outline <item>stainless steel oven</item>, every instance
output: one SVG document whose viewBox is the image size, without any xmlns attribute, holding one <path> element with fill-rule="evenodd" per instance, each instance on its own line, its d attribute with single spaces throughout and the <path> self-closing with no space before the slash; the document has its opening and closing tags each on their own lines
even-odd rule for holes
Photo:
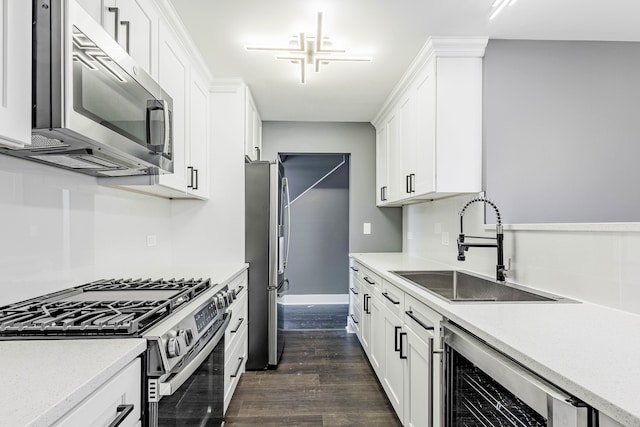
<svg viewBox="0 0 640 427">
<path fill-rule="evenodd" d="M 443 393 L 444 425 L 450 427 L 466 426 L 573 427 L 596 427 L 596 418 L 595 410 L 522 366 L 502 353 L 496 350 L 465 330 L 452 323 L 444 322 L 443 327 L 444 338 Z"/>
<path fill-rule="evenodd" d="M 145 279 L 106 279 L 16 303 L 0 308 L 0 339 L 15 340 L 40 339 L 78 339 L 145 338 L 148 346 L 142 357 L 143 371 L 140 387 L 142 398 L 139 412 L 143 426 L 187 426 L 218 427 L 223 425 L 224 393 L 225 332 L 232 318 L 232 313 L 229 307 L 236 297 L 234 290 L 214 285 L 207 279 Z"/>
<path fill-rule="evenodd" d="M 172 316 L 170 329 L 161 323 L 144 335 L 148 342 L 147 357 L 147 374 L 146 385 L 148 426 L 185 427 L 191 426 L 210 427 L 218 427 L 223 425 L 224 417 L 225 333 L 233 314 L 227 308 L 233 299 L 233 293 L 225 289 L 196 306 L 180 314 Z"/>
</svg>

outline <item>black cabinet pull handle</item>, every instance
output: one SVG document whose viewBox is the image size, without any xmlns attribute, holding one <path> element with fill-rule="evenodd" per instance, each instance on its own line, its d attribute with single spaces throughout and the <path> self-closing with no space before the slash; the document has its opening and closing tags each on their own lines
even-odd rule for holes
<svg viewBox="0 0 640 427">
<path fill-rule="evenodd" d="M 188 166 L 187 168 L 189 172 L 189 183 L 187 186 L 187 188 L 193 188 L 194 178 L 194 169 L 192 166 Z"/>
<path fill-rule="evenodd" d="M 354 315 L 355 314 L 350 314 L 350 316 L 352 320 L 355 324 L 358 324 L 359 323 L 358 320 L 357 321 Z"/>
<path fill-rule="evenodd" d="M 399 300 L 395 300 L 390 297 L 387 292 L 383 292 L 382 295 L 391 302 L 395 305 L 399 305 L 400 303 L 400 301 Z"/>
<path fill-rule="evenodd" d="M 128 55 L 129 53 L 130 55 L 130 21 L 120 21 L 120 24 L 124 26 L 125 28 L 126 41 L 125 45 L 125 49 Z"/>
<path fill-rule="evenodd" d="M 358 293 L 352 286 L 350 289 L 351 291 L 354 295 L 358 295 Z"/>
<path fill-rule="evenodd" d="M 360 270 L 356 267 L 352 266 L 350 267 L 354 272 L 358 272 Z"/>
<path fill-rule="evenodd" d="M 234 378 L 237 377 L 241 367 L 244 360 L 244 357 L 241 357 L 237 360 L 239 360 L 238 366 L 236 368 L 234 373 L 230 375 L 230 378 Z"/>
<path fill-rule="evenodd" d="M 237 333 L 237 332 L 240 328 L 244 320 L 244 318 L 239 318 L 238 324 L 236 325 L 235 329 L 231 330 L 230 329 L 230 333 Z"/>
<path fill-rule="evenodd" d="M 413 193 L 415 192 L 415 174 L 411 173 L 413 174 L 410 174 L 410 192 Z"/>
<path fill-rule="evenodd" d="M 195 185 L 193 187 L 194 190 L 197 190 L 198 188 L 199 179 L 198 178 L 198 169 L 195 169 L 194 167 L 195 181 Z"/>
<path fill-rule="evenodd" d="M 365 276 L 363 279 L 368 283 L 375 286 L 376 282 L 371 280 L 369 277 Z"/>
<path fill-rule="evenodd" d="M 368 294 L 364 294 L 363 303 L 363 308 L 366 314 L 370 314 L 368 303 L 369 296 Z"/>
<path fill-rule="evenodd" d="M 405 332 L 401 332 L 400 335 L 400 346 L 399 351 L 400 355 L 400 359 L 407 359 L 407 355 L 405 354 L 404 353 L 403 336 L 406 337 L 407 337 L 407 333 Z"/>
<path fill-rule="evenodd" d="M 408 316 L 424 329 L 429 331 L 433 331 L 434 329 L 434 327 L 432 326 L 428 326 L 416 317 L 413 313 L 413 311 L 409 310 L 410 311 L 405 311 L 405 314 Z"/>
<path fill-rule="evenodd" d="M 397 352 L 401 351 L 401 349 L 398 337 L 400 337 L 399 336 L 398 332 L 401 331 L 402 327 L 400 326 L 395 326 L 394 341 L 394 350 Z"/>
<path fill-rule="evenodd" d="M 240 285 L 240 287 L 239 285 L 236 291 L 236 297 L 238 296 L 245 287 L 244 285 Z"/>
<path fill-rule="evenodd" d="M 110 12 L 114 13 L 114 37 L 116 41 L 118 41 L 119 35 L 119 21 L 120 23 L 119 16 L 119 8 L 117 7 L 109 7 L 106 9 Z"/>
<path fill-rule="evenodd" d="M 122 424 L 122 423 L 133 410 L 135 406 L 132 404 L 125 405 L 118 405 L 116 409 L 116 413 L 117 415 L 115 419 L 110 423 L 108 427 L 117 427 Z"/>
<path fill-rule="evenodd" d="M 410 175 L 406 175 L 405 178 L 405 191 L 406 193 L 410 193 Z"/>
</svg>

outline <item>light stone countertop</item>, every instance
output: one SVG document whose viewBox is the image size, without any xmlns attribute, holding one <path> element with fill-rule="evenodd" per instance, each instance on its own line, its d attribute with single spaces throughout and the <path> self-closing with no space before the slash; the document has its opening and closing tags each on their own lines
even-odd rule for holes
<svg viewBox="0 0 640 427">
<path fill-rule="evenodd" d="M 74 407 L 123 368 L 146 349 L 146 341 L 142 339 L 109 339 L 0 341 L 0 413 L 2 417 L 0 424 L 14 427 L 27 426 L 49 426 Z"/>
<path fill-rule="evenodd" d="M 640 330 L 640 316 L 633 314 L 589 303 L 483 303 L 451 304 L 421 288 L 388 272 L 395 270 L 419 270 L 458 269 L 447 265 L 418 258 L 402 253 L 373 253 L 367 254 L 353 253 L 352 257 L 378 274 L 384 279 L 397 285 L 435 310 L 561 388 L 626 426 L 640 426 L 640 340 L 637 335 Z"/>
<path fill-rule="evenodd" d="M 82 401 L 146 349 L 146 340 L 139 338 L 118 339 L 16 340 L 0 341 L 0 424 L 15 427 L 27 426 L 32 427 L 49 426 Z M 118 277 L 153 278 L 210 278 L 214 285 L 227 282 L 245 270 L 248 265 L 244 263 L 223 264 L 188 264 L 160 267 L 154 266 L 152 271 L 145 268 L 123 272 Z M 208 294 L 217 290 L 219 286 L 214 286 Z"/>
</svg>

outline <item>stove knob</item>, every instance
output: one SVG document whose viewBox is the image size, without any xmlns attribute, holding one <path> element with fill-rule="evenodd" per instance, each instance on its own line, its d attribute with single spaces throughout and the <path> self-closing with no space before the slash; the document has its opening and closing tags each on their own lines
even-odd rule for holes
<svg viewBox="0 0 640 427">
<path fill-rule="evenodd" d="M 193 334 L 192 329 L 188 328 L 188 329 L 178 331 L 178 337 L 182 337 L 187 347 L 189 347 L 193 342 Z"/>
<path fill-rule="evenodd" d="M 180 343 L 181 340 L 178 337 L 174 337 L 169 339 L 167 345 L 167 349 L 169 357 L 175 357 L 180 356 L 182 351 Z"/>
<path fill-rule="evenodd" d="M 217 299 L 217 306 L 219 309 L 223 309 L 225 308 L 225 304 L 224 297 L 222 293 L 219 293 Z"/>
<path fill-rule="evenodd" d="M 232 300 L 236 300 L 237 298 L 237 296 L 236 289 L 233 289 L 230 291 L 232 296 Z"/>
</svg>

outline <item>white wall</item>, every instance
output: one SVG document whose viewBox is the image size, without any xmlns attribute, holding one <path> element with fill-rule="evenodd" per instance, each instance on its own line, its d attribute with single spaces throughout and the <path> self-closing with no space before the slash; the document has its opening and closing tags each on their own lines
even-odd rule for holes
<svg viewBox="0 0 640 427">
<path fill-rule="evenodd" d="M 563 231 L 551 230 L 505 230 L 505 259 L 512 258 L 512 273 L 507 280 L 527 286 L 574 298 L 640 314 L 640 231 Z M 453 198 L 403 207 L 403 245 L 404 251 L 417 256 L 435 259 L 452 265 L 457 268 L 495 277 L 496 251 L 492 248 L 470 248 L 465 262 L 458 262 L 456 240 L 459 230 L 459 212 L 471 196 L 461 196 Z M 495 236 L 495 229 L 484 226 L 484 210 L 479 202 L 467 208 L 464 218 L 465 234 Z M 442 232 L 449 232 L 449 245 L 442 245 Z"/>
<path fill-rule="evenodd" d="M 242 95 L 229 94 L 212 101 L 211 191 L 211 200 L 171 200 L 98 185 L 95 178 L 7 156 L 0 156 L 0 306 L 104 278 L 139 277 L 140 271 L 148 271 L 152 277 L 156 266 L 165 271 L 167 266 L 182 264 L 219 264 L 244 262 L 244 172 Z M 147 247 L 148 235 L 156 235 L 157 246 Z"/>
<path fill-rule="evenodd" d="M 98 186 L 95 178 L 6 156 L 0 156 L 0 282 L 0 306 L 9 303 L 103 278 L 126 277 L 129 271 L 141 265 L 166 265 L 171 259 L 170 201 L 121 190 Z M 146 246 L 146 236 L 152 234 L 157 236 L 157 246 Z"/>
</svg>

